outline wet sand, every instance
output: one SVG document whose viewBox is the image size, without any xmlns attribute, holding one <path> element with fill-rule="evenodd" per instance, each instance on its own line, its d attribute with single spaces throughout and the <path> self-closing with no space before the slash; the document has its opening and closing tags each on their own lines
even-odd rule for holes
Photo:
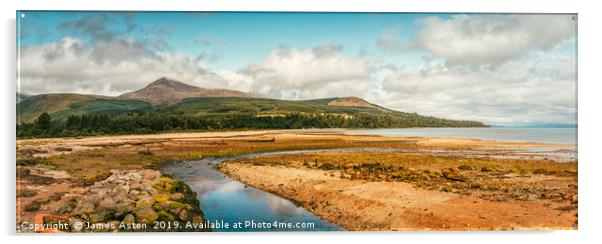
<svg viewBox="0 0 602 244">
<path fill-rule="evenodd" d="M 342 226 L 348 230 L 532 230 L 573 229 L 576 219 L 576 211 L 562 211 L 553 209 L 564 204 L 545 200 L 527 201 L 514 200 L 499 202 L 480 199 L 476 194 L 469 196 L 453 193 L 422 189 L 404 182 L 368 182 L 360 180 L 350 180 L 324 174 L 323 170 L 289 168 L 280 166 L 255 166 L 247 164 L 226 163 L 220 169 L 235 179 L 250 185 L 282 196 L 297 202 L 306 208 L 325 219 Z"/>
<path fill-rule="evenodd" d="M 110 170 L 135 171 L 145 169 L 156 169 L 164 163 L 215 157 L 233 156 L 261 152 L 314 149 L 347 148 L 380 148 L 416 154 L 421 157 L 438 159 L 441 164 L 424 164 L 416 174 L 432 168 L 437 177 L 455 177 L 444 172 L 449 167 L 458 167 L 463 160 L 471 159 L 474 165 L 482 166 L 481 159 L 493 163 L 499 168 L 485 174 L 477 170 L 459 174 L 472 180 L 486 174 L 485 180 L 492 180 L 499 185 L 498 178 L 509 177 L 512 182 L 503 184 L 497 191 L 473 189 L 465 181 L 447 186 L 448 180 L 430 181 L 393 181 L 386 172 L 356 178 L 355 172 L 342 172 L 302 166 L 302 161 L 289 162 L 288 158 L 277 158 L 282 162 L 227 162 L 220 167 L 222 171 L 242 182 L 293 200 L 316 215 L 351 230 L 434 230 L 531 229 L 576 229 L 577 182 L 576 161 L 560 163 L 550 156 L 534 157 L 520 155 L 538 149 L 567 145 L 533 143 L 485 141 L 466 138 L 442 138 L 388 137 L 342 132 L 326 132 L 297 130 L 291 131 L 267 130 L 260 131 L 205 132 L 71 138 L 17 140 L 17 172 L 25 170 L 55 177 L 68 176 L 53 183 L 32 182 L 17 175 L 17 215 L 28 218 L 37 214 L 56 211 L 52 208 L 54 200 L 47 201 L 48 196 L 65 191 L 65 187 L 84 187 L 102 181 L 111 175 Z M 504 199 L 508 194 L 502 191 L 509 183 L 512 190 L 528 184 L 528 193 L 547 194 L 545 199 L 525 200 Z M 530 168 L 503 168 L 508 157 L 513 161 L 510 165 L 519 165 L 523 162 L 534 162 Z M 321 158 L 344 160 L 348 154 L 325 154 Z M 27 211 L 24 206 L 36 200 L 40 202 L 39 210 Z M 36 195 L 21 194 L 26 190 L 34 190 Z M 380 155 L 395 157 L 394 152 L 384 152 Z M 544 188 L 550 188 L 552 192 L 538 192 Z M 415 159 L 404 160 L 405 167 Z M 397 167 L 395 161 L 386 163 Z M 367 157 L 378 162 L 377 157 Z M 29 182 L 25 186 L 18 182 Z"/>
</svg>

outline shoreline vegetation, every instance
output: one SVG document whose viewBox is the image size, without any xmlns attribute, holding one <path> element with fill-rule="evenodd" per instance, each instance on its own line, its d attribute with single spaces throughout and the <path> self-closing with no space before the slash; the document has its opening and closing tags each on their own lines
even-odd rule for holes
<svg viewBox="0 0 602 244">
<path fill-rule="evenodd" d="M 64 119 L 52 119 L 52 116 L 45 112 L 41 114 L 32 122 L 17 123 L 17 138 L 23 139 L 34 138 L 71 137 L 105 135 L 115 135 L 148 134 L 170 132 L 223 132 L 239 130 L 288 129 L 329 129 L 334 128 L 357 129 L 425 128 L 467 127 L 489 127 L 482 123 L 474 121 L 459 121 L 401 113 L 393 115 L 356 114 L 358 115 L 338 114 L 310 113 L 296 112 L 276 115 L 240 114 L 181 115 L 166 114 L 158 111 L 138 112 L 119 115 L 104 114 L 96 115 L 92 114 L 70 115 Z"/>
<path fill-rule="evenodd" d="M 53 220 L 88 221 L 107 224 L 149 222 L 160 220 L 182 220 L 202 222 L 204 218 L 195 195 L 187 186 L 158 171 L 160 165 L 210 157 L 227 157 L 253 153 L 313 149 L 352 148 L 379 148 L 392 150 L 347 153 L 331 152 L 267 156 L 227 161 L 218 166 L 221 171 L 244 183 L 294 201 L 320 217 L 350 230 L 477 230 L 500 229 L 577 229 L 577 161 L 559 163 L 553 157 L 537 158 L 521 155 L 521 149 L 555 146 L 560 144 L 548 144 L 486 141 L 464 138 L 409 138 L 326 131 L 280 130 L 174 133 L 64 138 L 45 138 L 17 140 L 17 229 L 21 232 L 30 232 L 19 227 L 24 222 L 33 223 L 39 214 L 58 216 Z M 116 179 L 129 182 L 127 190 L 114 186 Z M 115 201 L 107 202 L 106 194 L 110 194 Z M 160 231 L 144 229 L 131 231 Z M 88 231 L 115 231 L 105 229 Z"/>
</svg>

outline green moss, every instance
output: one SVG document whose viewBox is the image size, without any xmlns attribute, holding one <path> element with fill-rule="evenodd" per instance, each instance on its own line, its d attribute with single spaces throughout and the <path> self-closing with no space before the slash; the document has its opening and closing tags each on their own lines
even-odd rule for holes
<svg viewBox="0 0 602 244">
<path fill-rule="evenodd" d="M 177 181 L 173 179 L 169 178 L 165 178 L 164 180 L 165 184 L 165 190 L 169 191 L 170 192 L 177 192 L 180 187 L 180 182 Z"/>
<path fill-rule="evenodd" d="M 166 191 L 171 193 L 176 192 L 180 189 L 181 183 L 178 181 L 174 179 L 167 177 L 161 177 L 159 180 L 152 183 L 152 186 L 157 189 Z"/>
<path fill-rule="evenodd" d="M 159 189 L 163 189 L 164 187 L 164 182 L 160 181 L 155 181 L 151 183 L 151 186 L 154 188 Z"/>
<path fill-rule="evenodd" d="M 172 201 L 169 205 L 169 207 L 173 209 L 178 208 L 184 208 L 189 204 L 180 203 L 182 202 Z"/>
<path fill-rule="evenodd" d="M 169 196 L 165 195 L 161 195 L 155 194 L 150 196 L 156 201 L 160 203 L 163 203 L 168 201 L 169 200 Z"/>
<path fill-rule="evenodd" d="M 176 220 L 174 216 L 165 211 L 161 210 L 158 213 L 158 220 L 161 221 L 174 221 Z"/>
<path fill-rule="evenodd" d="M 89 172 L 89 174 L 84 175 L 82 180 L 83 180 L 84 185 L 88 186 L 93 184 L 96 182 L 101 181 L 109 177 L 110 176 L 110 172 Z"/>
</svg>

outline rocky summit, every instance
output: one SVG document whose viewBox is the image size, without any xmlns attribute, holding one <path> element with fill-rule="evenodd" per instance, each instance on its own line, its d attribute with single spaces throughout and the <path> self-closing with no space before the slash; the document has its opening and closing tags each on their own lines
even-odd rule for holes
<svg viewBox="0 0 602 244">
<path fill-rule="evenodd" d="M 222 89 L 207 89 L 194 86 L 172 79 L 163 77 L 151 83 L 142 89 L 136 91 L 125 93 L 119 96 L 121 98 L 146 101 L 152 103 L 176 103 L 181 101 L 185 98 L 194 97 L 252 97 L 252 95 L 241 91 Z"/>
</svg>

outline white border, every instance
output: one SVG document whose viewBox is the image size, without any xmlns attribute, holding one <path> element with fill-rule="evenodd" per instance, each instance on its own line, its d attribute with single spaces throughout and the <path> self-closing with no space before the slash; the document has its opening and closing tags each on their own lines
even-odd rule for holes
<svg viewBox="0 0 602 244">
<path fill-rule="evenodd" d="M 600 116 L 601 79 L 599 73 L 602 68 L 600 56 L 601 9 L 595 5 L 596 1 L 531 0 L 413 0 L 397 1 L 387 0 L 343 1 L 327 0 L 314 1 L 308 0 L 206 0 L 202 1 L 178 0 L 161 0 L 123 1 L 112 0 L 94 1 L 56 0 L 50 1 L 11 0 L 2 2 L 2 24 L 1 67 L 3 76 L 1 101 L 4 114 L 1 124 L 3 167 L 1 208 L 3 212 L 0 230 L 3 234 L 4 243 L 52 242 L 69 243 L 169 243 L 180 242 L 199 243 L 246 243 L 251 242 L 306 243 L 315 241 L 335 243 L 452 243 L 456 242 L 467 243 L 570 243 L 599 241 L 601 199 L 600 195 L 602 163 L 596 153 L 601 151 L 599 142 L 601 121 Z M 14 159 L 15 155 L 15 82 L 16 78 L 15 21 L 16 10 L 125 10 L 236 11 L 307 11 L 370 12 L 481 12 L 512 13 L 578 13 L 579 21 L 578 91 L 579 95 L 579 158 L 580 162 L 579 177 L 579 230 L 542 232 L 521 231 L 511 232 L 412 232 L 392 233 L 388 232 L 370 233 L 347 232 L 339 233 L 297 233 L 171 234 L 138 234 L 118 235 L 104 234 L 98 235 L 18 236 L 14 235 L 15 225 Z"/>
</svg>

